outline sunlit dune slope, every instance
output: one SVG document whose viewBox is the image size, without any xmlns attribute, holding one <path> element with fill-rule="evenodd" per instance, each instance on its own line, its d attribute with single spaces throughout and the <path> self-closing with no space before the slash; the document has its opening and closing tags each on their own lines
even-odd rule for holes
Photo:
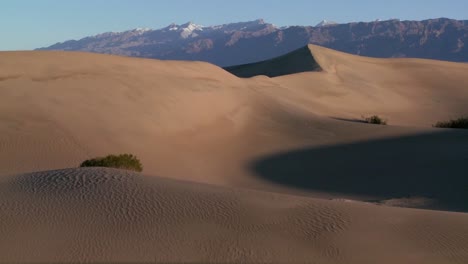
<svg viewBox="0 0 468 264">
<path fill-rule="evenodd" d="M 274 80 L 279 86 L 289 88 L 274 92 L 276 96 L 291 99 L 297 107 L 300 104 L 318 114 L 343 118 L 359 118 L 363 115 L 370 115 L 377 114 L 388 119 L 391 124 L 410 126 L 430 126 L 438 121 L 468 115 L 467 103 L 468 95 L 467 76 L 468 64 L 416 59 L 379 59 L 357 56 L 343 53 L 310 44 L 308 47 L 314 58 L 322 68 L 324 72 L 314 73 L 309 72 L 279 77 Z"/>
</svg>

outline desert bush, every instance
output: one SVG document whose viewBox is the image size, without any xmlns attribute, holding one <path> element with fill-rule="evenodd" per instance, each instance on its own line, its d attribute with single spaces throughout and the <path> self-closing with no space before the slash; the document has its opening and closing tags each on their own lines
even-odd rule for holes
<svg viewBox="0 0 468 264">
<path fill-rule="evenodd" d="M 105 157 L 100 157 L 86 160 L 80 164 L 80 167 L 105 167 L 121 169 L 130 170 L 138 172 L 141 172 L 143 168 L 141 163 L 137 157 L 131 154 L 122 154 L 118 155 L 109 155 Z"/>
<path fill-rule="evenodd" d="M 468 129 L 468 117 L 461 117 L 461 118 L 449 120 L 450 121 L 445 121 L 439 122 L 434 125 L 434 127 L 445 128 L 451 128 L 464 129 Z"/>
<path fill-rule="evenodd" d="M 387 120 L 384 119 L 376 115 L 372 115 L 374 116 L 367 117 L 363 117 L 365 122 L 371 124 L 387 125 Z"/>
</svg>

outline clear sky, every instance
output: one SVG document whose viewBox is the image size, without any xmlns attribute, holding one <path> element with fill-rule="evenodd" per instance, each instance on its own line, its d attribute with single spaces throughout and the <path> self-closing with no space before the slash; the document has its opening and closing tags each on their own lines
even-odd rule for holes
<svg viewBox="0 0 468 264">
<path fill-rule="evenodd" d="M 446 17 L 457 19 L 468 19 L 468 0 L 318 0 L 233 0 L 229 1 L 221 0 L 156 0 L 0 0 L 0 50 L 22 50 L 48 46 L 55 43 L 110 31 L 122 31 L 139 27 L 160 28 L 173 23 L 182 24 L 189 21 L 204 25 L 215 25 L 233 22 L 246 21 L 262 18 L 267 22 L 280 26 L 293 25 L 314 25 L 324 19 L 343 23 L 358 21 L 371 21 L 377 19 L 399 18 L 405 20 L 420 20 L 430 18 Z"/>
</svg>

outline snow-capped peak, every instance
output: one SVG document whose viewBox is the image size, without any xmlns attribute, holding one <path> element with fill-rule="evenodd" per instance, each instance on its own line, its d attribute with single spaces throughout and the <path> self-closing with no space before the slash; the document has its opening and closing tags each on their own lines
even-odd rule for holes
<svg viewBox="0 0 468 264">
<path fill-rule="evenodd" d="M 194 37 L 198 35 L 194 32 L 197 31 L 203 31 L 203 26 L 195 24 L 191 22 L 189 22 L 180 26 L 181 31 L 182 29 L 181 36 L 183 38 Z"/>
<path fill-rule="evenodd" d="M 333 25 L 336 25 L 337 23 L 333 21 L 323 20 L 321 22 L 316 25 L 316 27 L 321 27 Z"/>
<path fill-rule="evenodd" d="M 152 30 L 151 28 L 137 28 L 133 30 L 132 31 L 136 33 L 142 34 L 149 31 L 153 31 Z"/>
<path fill-rule="evenodd" d="M 191 22 L 187 22 L 189 23 L 186 23 L 182 25 L 181 24 L 181 28 L 186 29 L 190 31 L 201 30 L 203 30 L 203 26 L 195 24 Z"/>
<path fill-rule="evenodd" d="M 171 24 L 164 28 L 162 28 L 162 30 L 177 31 L 179 29 L 179 25 L 175 24 L 176 23 L 171 23 Z"/>
</svg>

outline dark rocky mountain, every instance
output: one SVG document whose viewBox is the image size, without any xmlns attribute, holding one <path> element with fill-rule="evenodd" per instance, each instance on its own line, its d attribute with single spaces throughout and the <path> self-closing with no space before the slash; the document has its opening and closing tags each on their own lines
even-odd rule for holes
<svg viewBox="0 0 468 264">
<path fill-rule="evenodd" d="M 180 60 L 196 60 L 207 61 L 222 66 L 227 66 L 250 63 L 268 59 L 290 52 L 309 44 L 315 44 L 350 53 L 373 57 L 411 57 L 453 61 L 460 62 L 468 62 L 468 20 L 455 20 L 443 18 L 420 21 L 405 21 L 395 20 L 338 24 L 324 22 L 316 26 L 293 26 L 280 28 L 261 20 L 228 24 L 217 26 L 205 27 L 190 23 L 180 25 L 172 24 L 164 28 L 155 30 L 149 29 L 136 29 L 118 33 L 112 32 L 56 44 L 39 50 L 60 50 L 83 51 L 150 58 Z"/>
</svg>

